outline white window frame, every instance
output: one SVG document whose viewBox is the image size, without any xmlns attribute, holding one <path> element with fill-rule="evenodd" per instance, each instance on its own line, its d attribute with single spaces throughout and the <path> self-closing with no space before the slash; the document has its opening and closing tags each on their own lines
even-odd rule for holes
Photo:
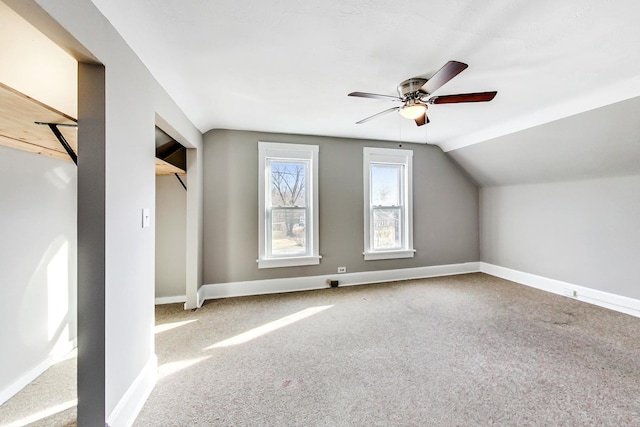
<svg viewBox="0 0 640 427">
<path fill-rule="evenodd" d="M 315 265 L 320 264 L 319 243 L 318 187 L 318 160 L 319 146 L 315 145 L 266 142 L 258 141 L 259 157 L 259 239 L 258 269 L 269 268 Z M 267 251 L 270 236 L 267 221 L 267 198 L 271 192 L 269 187 L 271 170 L 268 165 L 268 159 L 297 160 L 308 160 L 310 165 L 306 183 L 308 210 L 309 218 L 305 218 L 306 226 L 311 227 L 308 231 L 308 239 L 307 244 L 310 249 L 310 255 L 300 256 L 270 256 Z"/>
<path fill-rule="evenodd" d="M 364 250 L 363 254 L 366 261 L 373 260 L 408 258 L 414 257 L 416 251 L 413 247 L 413 197 L 412 168 L 413 150 L 370 147 L 364 147 L 363 152 L 364 203 Z M 371 197 L 371 164 L 382 164 L 403 165 L 404 174 L 403 178 L 402 195 L 404 199 L 404 207 L 401 218 L 402 239 L 403 245 L 402 249 L 386 250 L 373 250 L 372 235 L 373 231 L 371 221 L 372 214 Z"/>
</svg>

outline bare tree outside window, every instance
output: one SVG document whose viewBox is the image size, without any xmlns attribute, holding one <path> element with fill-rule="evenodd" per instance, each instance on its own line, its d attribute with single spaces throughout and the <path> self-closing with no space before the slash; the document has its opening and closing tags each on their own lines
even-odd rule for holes
<svg viewBox="0 0 640 427">
<path fill-rule="evenodd" d="M 305 207 L 305 165 L 298 163 L 271 163 L 271 169 L 272 191 L 272 206 L 284 206 L 291 207 L 296 206 L 301 207 Z"/>
<path fill-rule="evenodd" d="M 294 161 L 288 162 L 279 161 L 270 163 L 271 177 L 271 201 L 272 223 L 272 253 L 277 254 L 303 254 L 307 253 L 306 240 L 306 184 L 305 179 L 307 171 L 307 163 Z"/>
<path fill-rule="evenodd" d="M 316 211 L 318 204 L 318 157 L 319 149 L 318 145 L 282 143 L 258 141 L 259 168 L 258 181 L 258 216 L 259 220 L 258 227 L 258 268 L 273 268 L 309 265 L 316 265 L 320 263 L 318 231 L 319 221 Z"/>
<path fill-rule="evenodd" d="M 373 243 L 372 247 L 374 250 L 397 249 L 401 248 L 403 244 L 402 239 L 401 219 L 402 215 L 402 204 L 401 199 L 403 166 L 395 164 L 372 164 L 370 183 L 371 188 L 370 203 L 371 223 L 373 231 Z"/>
</svg>

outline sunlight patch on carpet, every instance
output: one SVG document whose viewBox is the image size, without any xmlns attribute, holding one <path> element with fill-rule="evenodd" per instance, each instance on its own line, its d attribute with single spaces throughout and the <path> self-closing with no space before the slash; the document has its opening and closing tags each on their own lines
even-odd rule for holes
<svg viewBox="0 0 640 427">
<path fill-rule="evenodd" d="M 324 306 L 312 307 L 263 325 L 209 346 L 204 350 L 233 346 L 245 343 L 276 330 L 289 325 L 333 307 L 333 305 Z"/>
<path fill-rule="evenodd" d="M 188 320 L 184 321 L 168 323 L 157 325 L 155 326 L 154 331 L 155 334 L 161 333 L 166 331 L 186 325 L 193 322 L 197 321 L 197 319 L 191 319 L 193 320 Z"/>
<path fill-rule="evenodd" d="M 212 356 L 204 356 L 195 358 L 171 362 L 163 364 L 158 367 L 158 378 L 161 379 L 166 378 L 166 377 L 182 370 L 190 367 L 194 365 L 210 358 Z"/>
<path fill-rule="evenodd" d="M 8 427 L 21 427 L 39 421 L 76 406 L 77 404 L 77 399 L 73 399 L 66 402 L 56 405 L 50 407 L 46 409 L 30 415 L 21 419 L 12 422 L 8 424 L 2 424 Z"/>
</svg>

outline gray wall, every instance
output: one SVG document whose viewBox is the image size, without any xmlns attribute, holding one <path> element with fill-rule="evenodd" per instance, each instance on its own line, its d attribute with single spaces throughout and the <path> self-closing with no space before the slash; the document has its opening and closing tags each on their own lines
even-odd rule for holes
<svg viewBox="0 0 640 427">
<path fill-rule="evenodd" d="M 156 176 L 156 207 L 155 274 L 155 298 L 163 297 L 186 296 L 186 201 L 187 193 L 175 176 Z M 186 176 L 181 179 L 186 183 Z"/>
<path fill-rule="evenodd" d="M 640 253 L 640 182 L 640 127 L 637 122 L 640 111 L 640 96 L 446 153 L 465 169 L 481 187 L 481 259 L 486 262 L 607 292 L 636 298 L 640 296 L 637 275 L 633 268 Z"/>
<path fill-rule="evenodd" d="M 0 341 L 2 348 L 0 352 L 0 392 L 16 381 L 24 374 L 47 360 L 57 349 L 70 349 L 68 344 L 76 338 L 76 268 L 77 246 L 76 225 L 77 171 L 73 163 L 28 153 L 0 146 Z"/>
<path fill-rule="evenodd" d="M 485 262 L 632 298 L 640 298 L 640 284 L 636 268 L 640 254 L 640 175 L 635 175 L 566 182 L 481 188 L 481 259 Z"/>
<path fill-rule="evenodd" d="M 363 186 L 362 153 L 364 146 L 399 148 L 397 143 L 348 139 L 223 130 L 214 130 L 205 134 L 204 151 L 204 283 L 220 283 L 263 279 L 319 275 L 335 273 L 338 266 L 346 266 L 349 272 L 406 268 L 466 262 L 479 260 L 478 189 L 454 163 L 437 147 L 414 144 L 402 144 L 404 148 L 414 150 L 414 247 L 418 250 L 414 259 L 363 261 Z M 320 253 L 323 257 L 319 266 L 258 269 L 256 261 L 258 253 L 258 141 L 319 144 Z"/>
</svg>

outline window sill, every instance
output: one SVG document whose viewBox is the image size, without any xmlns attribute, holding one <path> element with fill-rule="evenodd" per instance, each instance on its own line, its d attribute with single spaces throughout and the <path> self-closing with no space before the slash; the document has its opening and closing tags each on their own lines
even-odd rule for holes
<svg viewBox="0 0 640 427">
<path fill-rule="evenodd" d="M 407 258 L 413 258 L 415 254 L 416 250 L 414 248 L 409 250 L 400 250 L 388 251 L 366 252 L 363 253 L 365 261 L 374 260 L 394 259 Z"/>
<path fill-rule="evenodd" d="M 261 259 L 256 260 L 259 269 L 269 268 L 290 267 L 299 266 L 314 265 L 318 265 L 320 262 L 321 256 L 305 256 L 303 257 L 289 257 L 283 258 Z"/>
</svg>

